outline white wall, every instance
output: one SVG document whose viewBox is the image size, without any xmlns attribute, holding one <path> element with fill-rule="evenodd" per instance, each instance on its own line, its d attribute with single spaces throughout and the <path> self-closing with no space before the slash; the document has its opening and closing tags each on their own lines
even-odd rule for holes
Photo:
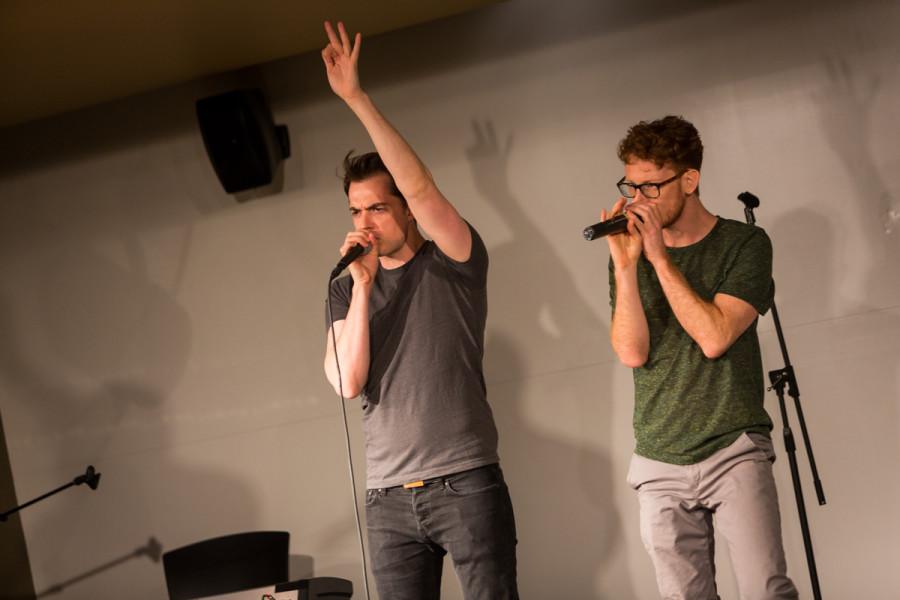
<svg viewBox="0 0 900 600">
<path fill-rule="evenodd" d="M 639 540 L 635 497 L 623 482 L 632 445 L 630 371 L 616 364 L 606 341 L 609 321 L 605 244 L 581 241 L 580 230 L 616 199 L 613 185 L 621 174 L 614 147 L 630 123 L 680 113 L 697 124 L 707 149 L 702 186 L 704 203 L 719 215 L 742 219 L 737 193 L 749 189 L 763 200 L 756 217 L 775 242 L 779 308 L 828 504 L 816 507 L 804 453 L 799 460 L 824 596 L 892 599 L 900 588 L 897 462 L 900 421 L 897 368 L 900 357 L 900 151 L 900 40 L 900 7 L 895 2 L 725 3 L 637 1 L 627 7 L 577 0 L 560 3 L 518 0 L 471 14 L 364 41 L 362 75 L 375 99 L 415 146 L 446 193 L 483 234 L 492 257 L 486 364 L 489 394 L 500 429 L 502 461 L 512 492 L 519 530 L 520 583 L 523 598 L 653 598 L 653 571 Z M 334 169 L 348 148 L 370 148 L 361 127 L 327 90 L 318 56 L 309 55 L 0 132 L 0 400 L 18 497 L 27 500 L 72 478 L 90 462 L 104 473 L 99 490 L 71 489 L 22 513 L 37 591 L 65 585 L 55 598 L 164 597 L 162 567 L 142 554 L 110 566 L 155 538 L 168 550 L 203 538 L 252 529 L 284 529 L 292 532 L 292 576 L 337 575 L 361 583 L 338 404 L 321 372 L 325 278 L 349 223 Z M 209 165 L 193 118 L 193 100 L 240 84 L 265 87 L 278 122 L 289 125 L 294 153 L 271 194 L 240 205 L 223 193 Z M 774 394 L 766 404 L 776 423 L 777 471 L 789 568 L 804 598 L 811 593 Z M 767 370 L 782 366 L 770 316 L 760 326 Z M 736 597 L 724 545 L 720 544 L 722 596 Z M 356 463 L 362 466 L 358 407 L 349 405 Z M 448 569 L 445 598 L 462 597 Z"/>
</svg>

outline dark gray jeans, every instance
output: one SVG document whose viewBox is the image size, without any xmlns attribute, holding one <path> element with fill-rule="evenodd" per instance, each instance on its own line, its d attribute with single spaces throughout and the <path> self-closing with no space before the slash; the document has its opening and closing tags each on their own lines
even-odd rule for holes
<svg viewBox="0 0 900 600">
<path fill-rule="evenodd" d="M 440 596 L 443 556 L 449 552 L 466 600 L 517 600 L 515 523 L 509 494 L 499 465 L 495 464 L 426 481 L 423 487 L 407 489 L 397 487 L 367 490 L 366 501 L 367 529 L 372 570 L 381 600 L 437 600 Z"/>
</svg>

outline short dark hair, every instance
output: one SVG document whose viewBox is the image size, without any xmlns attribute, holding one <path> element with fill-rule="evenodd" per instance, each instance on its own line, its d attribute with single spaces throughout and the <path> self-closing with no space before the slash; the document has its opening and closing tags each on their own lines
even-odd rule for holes
<svg viewBox="0 0 900 600">
<path fill-rule="evenodd" d="M 618 145 L 618 156 L 624 164 L 633 159 L 652 161 L 658 168 L 668 163 L 677 169 L 693 169 L 700 170 L 703 156 L 703 146 L 698 132 L 694 125 L 680 116 L 669 116 L 651 121 L 642 121 L 632 126 Z"/>
<path fill-rule="evenodd" d="M 349 188 L 351 183 L 361 181 L 382 173 L 388 176 L 391 194 L 400 198 L 406 205 L 406 200 L 398 189 L 393 177 L 376 151 L 353 156 L 354 151 L 350 150 L 345 156 L 342 163 L 343 172 L 342 177 L 344 193 L 349 195 Z"/>
</svg>

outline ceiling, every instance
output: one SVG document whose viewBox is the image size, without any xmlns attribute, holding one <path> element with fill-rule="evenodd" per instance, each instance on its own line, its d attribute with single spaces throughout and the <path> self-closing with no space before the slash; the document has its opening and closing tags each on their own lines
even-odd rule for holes
<svg viewBox="0 0 900 600">
<path fill-rule="evenodd" d="M 323 20 L 344 20 L 353 31 L 359 30 L 369 36 L 467 11 L 499 0 L 333 0 L 327 3 L 298 0 L 153 0 L 145 1 L 69 0 L 53 2 L 38 0 L 0 0 L 0 80 L 7 83 L 0 97 L 0 128 L 26 122 L 221 72 L 237 69 L 315 50 L 324 46 Z"/>
</svg>

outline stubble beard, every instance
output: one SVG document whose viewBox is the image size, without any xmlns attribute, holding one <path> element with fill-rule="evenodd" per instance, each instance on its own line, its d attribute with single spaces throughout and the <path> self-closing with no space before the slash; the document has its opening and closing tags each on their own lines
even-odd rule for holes
<svg viewBox="0 0 900 600">
<path fill-rule="evenodd" d="M 661 229 L 670 227 L 680 219 L 683 213 L 687 201 L 687 197 L 685 194 L 681 194 L 677 200 L 677 205 L 673 207 L 674 209 L 671 215 L 663 221 Z"/>
<path fill-rule="evenodd" d="M 394 255 L 401 251 L 406 243 L 409 236 L 408 225 L 407 228 L 402 229 L 401 237 L 387 249 L 379 248 L 379 256 L 383 256 L 389 258 L 394 258 Z M 386 241 L 382 239 L 380 239 L 379 243 Z"/>
</svg>

